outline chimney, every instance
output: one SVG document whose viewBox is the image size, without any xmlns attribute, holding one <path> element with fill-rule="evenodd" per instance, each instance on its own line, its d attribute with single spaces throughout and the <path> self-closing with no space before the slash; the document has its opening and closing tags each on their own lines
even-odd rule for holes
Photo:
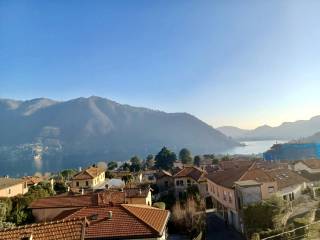
<svg viewBox="0 0 320 240">
<path fill-rule="evenodd" d="M 84 189 L 82 187 L 81 191 L 81 195 L 84 195 Z"/>
<path fill-rule="evenodd" d="M 82 171 L 82 167 L 80 167 L 78 169 L 80 173 Z"/>
<path fill-rule="evenodd" d="M 70 192 L 70 187 L 68 186 L 67 188 L 67 192 Z"/>
<path fill-rule="evenodd" d="M 143 194 L 142 193 L 141 187 L 139 190 L 139 195 Z"/>
<path fill-rule="evenodd" d="M 112 211 L 108 211 L 108 216 L 107 217 L 110 221 L 112 218 Z"/>
</svg>

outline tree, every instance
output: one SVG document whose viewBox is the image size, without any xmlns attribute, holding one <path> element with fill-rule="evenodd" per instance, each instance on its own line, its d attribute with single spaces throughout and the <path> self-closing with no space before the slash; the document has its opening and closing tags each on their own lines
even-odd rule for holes
<svg viewBox="0 0 320 240">
<path fill-rule="evenodd" d="M 120 169 L 123 171 L 130 171 L 130 164 L 126 162 L 120 166 Z"/>
<path fill-rule="evenodd" d="M 124 181 L 126 185 L 132 181 L 133 180 L 133 176 L 130 174 L 126 175 L 125 174 L 122 178 L 122 181 Z"/>
<path fill-rule="evenodd" d="M 60 173 L 63 178 L 67 180 L 68 180 L 76 173 L 78 172 L 74 169 L 66 169 L 60 172 Z"/>
<path fill-rule="evenodd" d="M 194 165 L 198 167 L 200 167 L 201 159 L 202 158 L 198 155 L 197 154 L 194 158 Z"/>
<path fill-rule="evenodd" d="M 186 149 L 188 148 L 185 148 L 181 149 L 181 150 L 179 154 L 179 158 L 182 162 L 184 164 L 191 164 L 192 162 L 192 156 L 190 150 Z"/>
<path fill-rule="evenodd" d="M 163 147 L 160 152 L 156 155 L 155 160 L 155 167 L 159 169 L 163 169 L 167 170 L 173 167 L 173 162 L 177 160 L 176 154 L 165 147 Z"/>
<path fill-rule="evenodd" d="M 113 170 L 117 168 L 118 167 L 118 163 L 114 161 L 112 161 L 108 163 L 108 170 Z"/>
<path fill-rule="evenodd" d="M 152 169 L 154 167 L 155 163 L 154 156 L 151 154 L 149 154 L 146 159 L 146 165 L 147 169 Z"/>
<path fill-rule="evenodd" d="M 142 163 L 140 158 L 137 156 L 135 156 L 130 159 L 131 164 L 130 169 L 131 172 L 136 172 L 140 171 L 142 167 Z"/>
</svg>

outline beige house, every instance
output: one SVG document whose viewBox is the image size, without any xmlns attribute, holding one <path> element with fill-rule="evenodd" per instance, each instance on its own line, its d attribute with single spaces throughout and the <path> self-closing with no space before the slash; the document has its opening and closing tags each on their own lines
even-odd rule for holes
<svg viewBox="0 0 320 240">
<path fill-rule="evenodd" d="M 71 187 L 75 189 L 88 188 L 93 188 L 104 183 L 105 181 L 105 170 L 101 168 L 94 166 L 92 166 L 74 175 L 71 180 Z"/>
<path fill-rule="evenodd" d="M 0 178 L 0 197 L 13 197 L 21 194 L 22 195 L 28 192 L 28 188 L 27 183 L 26 181 L 22 179 L 6 178 Z"/>
<path fill-rule="evenodd" d="M 125 197 L 125 202 L 129 204 L 140 204 L 145 205 L 152 206 L 152 196 L 151 189 L 149 188 L 142 189 L 140 188 L 126 188 L 124 189 Z"/>
<path fill-rule="evenodd" d="M 173 176 L 174 187 L 176 195 L 177 196 L 182 197 L 185 193 L 188 187 L 193 186 L 191 185 L 196 185 L 198 188 L 201 196 L 204 197 L 207 195 L 207 180 L 205 176 L 206 172 L 199 168 L 192 166 L 185 166 L 185 167 Z"/>
</svg>

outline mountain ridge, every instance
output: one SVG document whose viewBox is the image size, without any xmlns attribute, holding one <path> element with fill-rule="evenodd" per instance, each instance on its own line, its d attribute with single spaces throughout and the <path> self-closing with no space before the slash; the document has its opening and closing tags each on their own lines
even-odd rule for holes
<svg viewBox="0 0 320 240">
<path fill-rule="evenodd" d="M 217 129 L 226 135 L 233 138 L 237 140 L 274 140 L 272 139 L 285 140 L 302 139 L 310 136 L 314 134 L 320 130 L 320 115 L 318 115 L 313 117 L 308 120 L 299 120 L 291 122 L 283 122 L 278 126 L 272 127 L 267 125 L 263 125 L 251 130 L 243 129 L 236 127 L 230 126 L 226 126 L 218 127 Z"/>
<path fill-rule="evenodd" d="M 0 162 L 6 167 L 2 170 L 10 172 L 15 166 L 12 162 L 21 163 L 27 169 L 35 171 L 39 166 L 43 172 L 58 168 L 84 166 L 100 160 L 126 160 L 133 155 L 139 155 L 143 157 L 150 153 L 156 154 L 164 145 L 177 152 L 185 146 L 195 153 L 210 153 L 222 151 L 240 145 L 237 141 L 230 139 L 220 132 L 189 113 L 171 113 L 123 104 L 104 98 L 96 96 L 86 98 L 82 97 L 65 101 L 57 101 L 45 98 L 41 98 L 24 101 L 18 101 L 11 99 L 0 99 L 0 155 Z M 33 159 L 42 159 L 36 161 Z"/>
</svg>

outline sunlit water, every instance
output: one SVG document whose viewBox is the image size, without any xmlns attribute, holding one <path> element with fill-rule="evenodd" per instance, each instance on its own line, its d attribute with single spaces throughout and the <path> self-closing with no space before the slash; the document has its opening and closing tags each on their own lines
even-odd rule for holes
<svg viewBox="0 0 320 240">
<path fill-rule="evenodd" d="M 264 140 L 262 141 L 250 141 L 240 142 L 242 143 L 246 145 L 247 146 L 242 146 L 233 148 L 226 151 L 221 154 L 230 154 L 228 155 L 237 154 L 260 154 L 268 150 L 273 144 L 278 143 L 284 143 L 288 141 L 280 140 Z"/>
</svg>

